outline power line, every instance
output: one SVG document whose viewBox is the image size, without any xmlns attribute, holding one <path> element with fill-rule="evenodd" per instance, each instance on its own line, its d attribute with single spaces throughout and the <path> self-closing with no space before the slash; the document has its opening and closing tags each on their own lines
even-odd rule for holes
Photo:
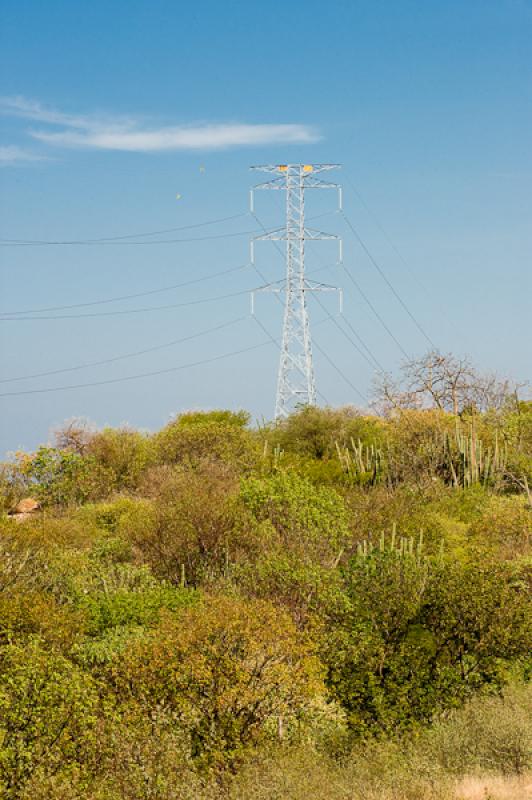
<svg viewBox="0 0 532 800">
<path fill-rule="evenodd" d="M 425 285 L 416 274 L 407 260 L 398 248 L 376 215 L 374 211 L 370 208 L 353 181 L 346 175 L 346 180 L 349 186 L 388 244 L 405 267 L 412 278 L 422 290 L 429 299 L 434 303 L 434 295 Z M 436 303 L 435 307 L 448 322 L 452 322 L 449 317 L 440 304 Z"/>
<path fill-rule="evenodd" d="M 322 309 L 327 315 L 327 320 L 332 320 L 335 325 L 357 351 L 369 364 L 373 369 L 375 364 L 380 371 L 384 371 L 372 353 L 352 326 L 348 323 L 356 337 L 357 337 L 372 359 L 374 363 L 370 362 L 364 352 L 362 352 L 358 346 L 345 331 L 341 328 L 336 319 L 328 310 L 318 297 L 314 297 Z M 266 232 L 266 229 L 261 221 L 254 212 L 252 214 L 260 225 Z M 283 255 L 277 243 L 274 240 L 274 245 L 281 256 Z M 318 270 L 314 270 L 311 274 L 320 271 L 320 269 L 326 269 L 329 267 L 322 267 Z M 257 270 L 258 274 L 264 279 L 264 276 Z M 279 301 L 282 302 L 277 295 Z"/>
<path fill-rule="evenodd" d="M 377 319 L 395 343 L 405 357 L 409 359 L 410 357 L 381 316 L 375 307 L 344 263 L 345 273 L 354 285 L 362 297 Z"/>
<path fill-rule="evenodd" d="M 124 382 L 143 378 L 156 376 L 216 362 L 228 358 L 258 349 L 270 343 L 268 340 L 255 345 L 205 359 L 164 369 L 122 377 L 86 383 L 39 389 L 17 391 L 13 392 L 0 393 L 0 397 L 16 396 L 46 393 L 93 387 Z"/>
<path fill-rule="evenodd" d="M 367 346 L 354 327 L 350 322 L 345 315 L 342 314 L 339 318 L 346 324 L 352 333 L 360 343 L 368 355 L 366 355 L 363 351 L 359 349 L 355 342 L 352 342 L 353 345 L 370 366 L 382 372 L 386 372 L 382 366 L 368 346 Z"/>
<path fill-rule="evenodd" d="M 389 245 L 406 268 L 413 279 L 417 282 L 420 287 L 427 295 L 433 299 L 432 295 L 416 275 L 385 229 L 372 209 L 368 205 L 360 193 L 353 181 L 346 174 L 345 178 L 349 186 L 361 204 Z"/>
<path fill-rule="evenodd" d="M 26 314 L 41 314 L 41 313 L 87 307 L 112 303 L 162 293 L 220 277 L 248 268 L 250 264 L 243 264 L 235 267 L 198 278 L 160 288 L 132 294 L 112 297 L 83 303 L 77 303 L 65 305 L 12 311 L 0 311 L 0 320 L 4 317 L 8 317 Z M 330 266 L 326 266 L 312 271 L 308 274 L 313 274 L 330 268 Z M 262 276 L 265 281 L 265 276 Z"/>
<path fill-rule="evenodd" d="M 342 315 L 341 319 L 349 328 L 353 334 L 359 341 L 362 346 L 367 352 L 372 360 L 375 367 L 381 372 L 385 372 L 384 368 L 373 353 L 365 343 L 356 330 L 352 325 L 349 320 L 345 315 Z"/>
<path fill-rule="evenodd" d="M 386 372 L 372 351 L 352 325 L 346 315 L 342 313 L 341 318 L 350 329 L 360 343 L 371 359 L 373 363 L 370 362 L 364 352 L 362 352 L 345 331 L 341 327 L 336 319 L 330 315 L 330 319 L 332 319 L 336 326 L 373 369 L 376 366 L 381 372 Z M 399 348 L 405 357 L 409 359 L 408 355 L 379 314 L 369 299 L 355 280 L 347 268 L 344 269 L 364 299 L 385 329 Z M 322 303 L 316 298 L 323 310 L 326 310 Z M 262 226 L 262 224 L 255 214 L 253 215 Z M 332 213 L 338 214 L 343 212 L 339 210 Z"/>
<path fill-rule="evenodd" d="M 0 321 L 8 322 L 54 320 L 71 319 L 94 318 L 112 316 L 119 316 L 140 313 L 159 311 L 191 306 L 232 298 L 248 294 L 250 290 L 243 290 L 236 292 L 195 300 L 172 304 L 132 309 L 101 312 L 93 312 L 85 314 L 56 315 L 42 316 L 20 316 L 4 317 L 0 316 Z"/>
<path fill-rule="evenodd" d="M 339 316 L 349 328 L 366 352 L 365 354 L 342 328 L 336 318 L 329 314 L 330 319 L 332 319 L 335 325 L 373 370 L 376 366 L 381 372 L 385 371 L 369 347 L 355 329 L 343 312 Z M 321 302 L 317 296 L 316 299 L 323 310 L 326 310 L 324 305 Z M 339 210 L 333 213 L 339 213 Z"/>
<path fill-rule="evenodd" d="M 375 259 L 343 210 L 341 213 L 346 223 L 361 246 L 373 265 L 392 292 L 402 307 L 408 315 L 420 332 L 433 348 L 437 349 L 434 343 L 403 300 L 378 263 Z"/>
<path fill-rule="evenodd" d="M 359 354 L 369 365 L 373 369 L 375 364 L 371 362 L 367 356 L 340 325 L 336 317 L 331 314 L 326 308 L 322 301 L 318 297 L 314 297 L 316 301 L 325 313 L 327 313 L 330 321 L 332 321 L 337 329 L 339 330 L 355 349 Z M 373 357 L 370 351 L 371 359 Z"/>
<path fill-rule="evenodd" d="M 78 241 L 54 241 L 32 242 L 6 242 L 0 241 L 0 247 L 30 247 L 70 245 L 93 246 L 108 246 L 125 245 L 150 246 L 164 244 L 183 243 L 216 240 L 241 236 L 252 234 L 258 232 L 254 230 L 245 230 L 236 232 L 194 237 L 171 239 L 163 239 L 148 241 L 116 241 L 112 240 Z"/>
<path fill-rule="evenodd" d="M 328 362 L 343 379 L 355 392 L 362 400 L 365 404 L 368 400 L 351 381 L 345 374 L 332 360 L 324 349 L 318 344 L 314 337 L 313 344 L 318 350 L 325 358 Z"/>
<path fill-rule="evenodd" d="M 91 238 L 76 240 L 38 240 L 20 239 L 0 238 L 0 246 L 39 246 L 113 244 L 160 244 L 180 242 L 198 241 L 244 235 L 248 235 L 257 231 L 243 231 L 211 236 L 181 239 L 162 240 L 153 242 L 128 242 L 123 240 L 133 239 L 198 228 L 242 218 L 248 217 L 251 212 L 247 211 L 238 214 L 194 224 L 159 230 L 119 236 Z M 336 212 L 327 212 L 308 218 L 311 220 L 318 219 Z"/>
<path fill-rule="evenodd" d="M 153 231 L 110 237 L 88 238 L 81 240 L 62 240 L 57 241 L 17 239 L 0 238 L 0 243 L 25 244 L 37 244 L 41 245 L 54 244 L 78 244 L 107 242 L 137 238 L 147 236 L 160 235 L 185 230 L 194 229 L 224 222 L 231 221 L 235 219 L 246 217 L 249 212 L 245 212 L 225 217 L 193 224 Z"/>
<path fill-rule="evenodd" d="M 337 320 L 326 308 L 317 296 L 316 300 L 322 309 L 328 316 L 328 320 L 332 320 L 335 325 L 343 335 L 372 368 L 377 367 L 381 372 L 385 372 L 385 370 L 346 317 L 342 314 L 342 319 L 348 326 L 372 359 L 371 363 L 367 357 L 350 337 L 345 330 L 342 329 Z M 344 265 L 345 272 L 353 283 L 378 320 L 406 358 L 410 358 L 408 354 L 386 324 L 374 306 L 364 292 L 358 283 Z M 266 280 L 265 276 L 258 269 L 254 263 L 254 268 L 262 279 Z M 253 214 L 261 226 L 266 230 L 258 217 Z M 282 252 L 276 243 L 274 243 L 278 251 L 282 256 Z M 328 267 L 323 267 L 317 270 L 314 270 L 312 274 Z M 276 298 L 282 303 L 279 297 Z"/>
<path fill-rule="evenodd" d="M 25 314 L 41 313 L 55 311 L 99 305 L 142 297 L 165 292 L 224 276 L 231 273 L 247 268 L 249 264 L 244 264 L 229 269 L 184 282 L 156 289 L 132 294 L 113 297 L 89 302 L 42 308 L 0 312 L 0 317 Z"/>
<path fill-rule="evenodd" d="M 185 337 L 137 351 L 114 357 L 73 366 L 65 368 L 15 377 L 5 378 L 0 379 L 0 383 L 12 382 L 48 376 L 85 369 L 108 364 L 153 352 L 186 342 L 199 337 L 227 328 L 247 319 L 249 317 L 241 317 L 230 321 L 207 329 Z"/>
</svg>

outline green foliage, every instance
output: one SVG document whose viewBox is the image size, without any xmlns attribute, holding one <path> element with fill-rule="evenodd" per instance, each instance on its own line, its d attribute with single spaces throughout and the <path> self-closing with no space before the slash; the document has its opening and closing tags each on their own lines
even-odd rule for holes
<svg viewBox="0 0 532 800">
<path fill-rule="evenodd" d="M 31 489 L 44 504 L 65 506 L 83 503 L 108 493 L 110 476 L 108 471 L 98 463 L 94 457 L 84 457 L 77 453 L 50 447 L 40 447 L 33 456 L 23 459 L 21 466 L 21 472 L 29 483 Z"/>
<path fill-rule="evenodd" d="M 48 652 L 35 640 L 24 645 L 10 645 L 0 650 L 0 784 L 5 798 L 17 798 L 28 780 L 36 770 L 49 774 L 76 764 L 86 750 L 95 745 L 98 699 L 97 687 L 89 676 L 85 675 L 61 655 Z"/>
<path fill-rule="evenodd" d="M 251 565 L 244 564 L 234 571 L 235 579 L 247 595 L 265 599 L 272 598 L 289 610 L 292 617 L 299 626 L 304 626 L 312 614 L 321 614 L 324 607 L 327 607 L 339 584 L 339 574 L 335 569 L 303 561 L 296 552 L 287 552 L 281 548 L 276 548 L 266 552 Z"/>
<path fill-rule="evenodd" d="M 116 429 L 107 428 L 92 437 L 87 448 L 89 454 L 105 471 L 108 476 L 108 488 L 117 491 L 130 490 L 136 488 L 143 473 L 154 460 L 152 438 L 128 428 Z"/>
<path fill-rule="evenodd" d="M 261 478 L 252 477 L 244 479 L 241 483 L 240 495 L 245 505 L 258 521 L 269 521 L 277 533 L 279 542 L 288 550 L 297 553 L 302 560 L 313 561 L 332 566 L 342 553 L 349 539 L 349 532 L 347 511 L 341 496 L 331 488 L 317 487 L 308 480 L 292 472 L 279 471 L 270 476 Z"/>
<path fill-rule="evenodd" d="M 54 598 L 42 591 L 23 591 L 0 592 L 0 646 L 20 642 L 37 635 L 49 646 L 59 650 L 67 651 L 86 633 L 85 617 L 70 606 L 60 605 Z"/>
<path fill-rule="evenodd" d="M 333 607 L 324 645 L 324 657 L 329 666 L 328 683 L 334 695 L 346 710 L 351 727 L 360 734 L 377 729 L 388 731 L 406 728 L 417 722 L 430 721 L 437 710 L 458 705 L 474 691 L 486 685 L 497 686 L 504 682 L 509 665 L 516 659 L 526 657 L 532 644 L 530 633 L 530 602 L 524 582 L 516 572 L 501 565 L 471 566 L 452 561 L 428 559 L 413 549 L 373 549 L 354 558 L 345 572 L 345 593 Z"/>
<path fill-rule="evenodd" d="M 40 585 L 43 571 L 46 563 L 42 544 L 31 536 L 21 535 L 21 531 L 16 529 L 12 522 L 7 522 L 0 522 L 0 593 L 21 590 L 30 590 Z"/>
<path fill-rule="evenodd" d="M 109 629 L 121 626 L 153 626 L 159 618 L 161 610 L 165 609 L 174 611 L 195 601 L 196 596 L 193 591 L 158 584 L 153 587 L 137 591 L 122 588 L 110 593 L 106 592 L 94 593 L 82 599 L 80 606 L 85 613 L 87 620 L 87 632 L 91 635 L 100 635 Z"/>
<path fill-rule="evenodd" d="M 137 506 L 137 502 L 134 498 L 128 497 L 119 497 L 108 502 L 88 503 L 78 509 L 75 515 L 75 519 L 88 526 L 92 527 L 110 534 L 115 534 L 118 532 L 122 518 L 128 514 L 134 513 Z"/>
<path fill-rule="evenodd" d="M 248 419 L 228 412 L 213 413 L 209 414 L 194 414 L 178 417 L 154 436 L 154 444 L 156 459 L 159 463 L 178 464 L 186 463 L 194 466 L 203 461 L 217 461 L 231 466 L 237 470 L 248 470 L 258 462 L 259 450 L 252 434 L 242 426 Z"/>
<path fill-rule="evenodd" d="M 362 440 L 364 444 L 378 441 L 381 429 L 381 422 L 375 418 L 363 417 L 352 407 L 337 410 L 312 407 L 305 407 L 288 418 L 262 431 L 262 436 L 269 444 L 271 449 L 279 448 L 287 452 L 319 460 L 336 458 L 337 444 L 341 447 L 348 446 L 351 440 Z"/>
<path fill-rule="evenodd" d="M 175 584 L 184 582 L 196 586 L 201 580 L 210 581 L 224 573 L 230 565 L 252 554 L 257 545 L 257 525 L 238 501 L 238 485 L 229 471 L 222 466 L 208 463 L 194 468 L 163 468 L 149 474 L 145 490 L 153 499 L 138 503 L 130 513 L 123 516 L 120 525 L 121 534 L 140 551 L 144 559 L 158 576 Z"/>
<path fill-rule="evenodd" d="M 532 514 L 529 505 L 521 496 L 496 496 L 489 498 L 482 513 L 470 526 L 470 539 L 478 549 L 486 551 L 501 559 L 511 559 L 525 555 L 530 552 L 530 548 L 532 537 Z"/>
<path fill-rule="evenodd" d="M 125 659 L 115 665 L 116 679 L 120 692 L 131 693 L 134 698 L 174 712 L 185 729 L 189 731 L 193 757 L 214 766 L 240 759 L 244 749 L 255 744 L 268 734 L 268 723 L 279 716 L 288 717 L 298 713 L 320 688 L 318 662 L 312 656 L 304 637 L 300 636 L 287 615 L 266 602 L 247 602 L 212 596 L 206 604 L 183 612 L 176 617 L 166 616 L 148 640 L 133 646 Z"/>
<path fill-rule="evenodd" d="M 18 463 L 11 461 L 10 462 L 0 463 L 0 516 L 5 513 L 10 511 L 28 492 L 29 480 L 22 472 Z"/>
<path fill-rule="evenodd" d="M 283 422 L 253 432 L 246 412 L 186 412 L 153 436 L 125 428 L 98 432 L 74 420 L 57 433 L 57 446 L 18 455 L 0 470 L 0 509 L 9 512 L 22 497 L 39 496 L 45 509 L 31 515 L 0 516 L 0 795 L 11 800 L 229 800 L 321 796 L 337 800 L 449 800 L 467 792 L 465 773 L 493 773 L 509 796 L 518 798 L 530 766 L 529 726 L 530 622 L 532 404 L 510 400 L 483 414 L 468 408 L 459 417 L 439 411 L 404 410 L 383 420 L 348 410 L 305 408 Z"/>
<path fill-rule="evenodd" d="M 214 410 L 209 412 L 197 411 L 185 412 L 177 417 L 177 421 L 180 426 L 185 427 L 196 425 L 204 425 L 209 423 L 213 423 L 229 425 L 239 428 L 244 428 L 249 424 L 250 418 L 250 414 L 243 410 L 236 412 L 228 410 Z"/>
</svg>

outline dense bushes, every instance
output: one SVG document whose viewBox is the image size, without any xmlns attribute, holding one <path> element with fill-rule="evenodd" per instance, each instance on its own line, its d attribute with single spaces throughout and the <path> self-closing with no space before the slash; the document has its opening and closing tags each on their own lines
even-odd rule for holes
<svg viewBox="0 0 532 800">
<path fill-rule="evenodd" d="M 71 423 L 57 434 L 56 445 L 18 456 L 0 471 L 1 507 L 9 512 L 25 494 L 39 498 L 43 510 L 21 518 L 0 517 L 0 794 L 11 800 L 173 800 L 232 800 L 319 796 L 340 800 L 447 800 L 454 797 L 457 777 L 482 770 L 513 776 L 530 768 L 529 724 L 520 707 L 529 701 L 531 512 L 526 486 L 532 447 L 529 404 L 480 415 L 403 410 L 385 420 L 348 410 L 305 409 L 279 425 L 253 430 L 244 411 L 181 414 L 155 435 L 126 429 L 98 431 Z"/>
<path fill-rule="evenodd" d="M 202 604 L 176 617 L 166 616 L 148 638 L 133 645 L 125 657 L 115 665 L 114 678 L 119 691 L 151 706 L 173 712 L 183 730 L 189 732 L 191 754 L 202 763 L 223 765 L 239 758 L 246 747 L 257 742 L 268 733 L 268 725 L 302 712 L 308 702 L 320 689 L 320 667 L 304 637 L 298 634 L 288 615 L 265 602 L 244 602 L 227 598 L 211 597 Z"/>
<path fill-rule="evenodd" d="M 156 459 L 159 463 L 180 464 L 189 464 L 193 466 L 202 461 L 216 461 L 231 465 L 238 469 L 249 469 L 257 463 L 258 451 L 254 437 L 244 427 L 248 420 L 248 415 L 243 412 L 236 414 L 229 412 L 202 413 L 184 414 L 178 417 L 154 436 L 154 444 Z"/>
<path fill-rule="evenodd" d="M 96 748 L 96 733 L 98 694 L 95 682 L 63 656 L 43 648 L 36 639 L 23 645 L 13 644 L 3 647 L 0 656 L 0 665 L 2 676 L 0 691 L 0 722 L 2 733 L 2 746 L 0 752 L 0 783 L 7 798 L 16 797 L 30 777 L 37 772 L 53 773 L 61 769 L 65 771 L 86 759 L 89 750 Z"/>
<path fill-rule="evenodd" d="M 326 629 L 324 658 L 328 666 L 328 682 L 334 695 L 346 710 L 351 727 L 358 733 L 380 729 L 390 732 L 410 726 L 417 721 L 430 721 L 438 710 L 456 706 L 475 690 L 491 685 L 497 688 L 504 683 L 508 667 L 529 654 L 532 644 L 530 629 L 530 606 L 525 584 L 516 570 L 499 565 L 474 567 L 443 559 L 429 559 L 416 552 L 383 548 L 354 559 L 346 570 L 345 590 L 339 597 Z"/>
</svg>

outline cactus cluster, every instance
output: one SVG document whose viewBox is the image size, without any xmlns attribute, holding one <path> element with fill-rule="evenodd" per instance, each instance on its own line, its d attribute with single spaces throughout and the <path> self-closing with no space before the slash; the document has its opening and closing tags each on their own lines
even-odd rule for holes
<svg viewBox="0 0 532 800">
<path fill-rule="evenodd" d="M 336 441 L 336 448 L 339 459 L 346 473 L 351 476 L 357 478 L 368 478 L 371 484 L 379 483 L 384 473 L 384 467 L 382 450 L 374 444 L 364 444 L 359 438 L 357 442 L 351 437 L 349 446 L 341 447 Z"/>
<path fill-rule="evenodd" d="M 485 447 L 482 440 L 478 436 L 473 422 L 469 423 L 468 430 L 464 431 L 464 424 L 457 420 L 453 437 L 448 432 L 444 434 L 444 450 L 452 481 L 453 486 L 466 488 L 481 483 L 486 486 L 494 484 L 503 475 L 507 459 L 507 448 L 500 445 L 497 432 L 495 432 L 495 438 L 493 447 Z"/>
</svg>

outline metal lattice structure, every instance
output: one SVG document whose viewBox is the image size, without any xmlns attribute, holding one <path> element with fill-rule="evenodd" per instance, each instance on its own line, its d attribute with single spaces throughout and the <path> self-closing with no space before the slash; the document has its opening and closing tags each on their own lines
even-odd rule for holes
<svg viewBox="0 0 532 800">
<path fill-rule="evenodd" d="M 286 191 L 286 222 L 285 227 L 266 232 L 252 240 L 252 262 L 254 258 L 253 242 L 261 240 L 286 241 L 286 278 L 277 289 L 267 286 L 259 289 L 284 293 L 284 317 L 275 409 L 275 419 L 285 418 L 300 405 L 314 405 L 316 401 L 316 391 L 308 310 L 306 296 L 308 291 L 339 291 L 334 287 L 308 281 L 305 276 L 305 241 L 334 239 L 339 241 L 341 258 L 341 241 L 338 236 L 305 227 L 305 190 L 310 189 L 337 189 L 341 209 L 341 188 L 336 184 L 317 179 L 315 174 L 340 167 L 335 164 L 288 164 L 257 166 L 250 168 L 278 175 L 272 180 L 256 185 L 254 189 L 274 189 Z M 253 212 L 253 189 L 251 193 L 251 207 Z"/>
</svg>

